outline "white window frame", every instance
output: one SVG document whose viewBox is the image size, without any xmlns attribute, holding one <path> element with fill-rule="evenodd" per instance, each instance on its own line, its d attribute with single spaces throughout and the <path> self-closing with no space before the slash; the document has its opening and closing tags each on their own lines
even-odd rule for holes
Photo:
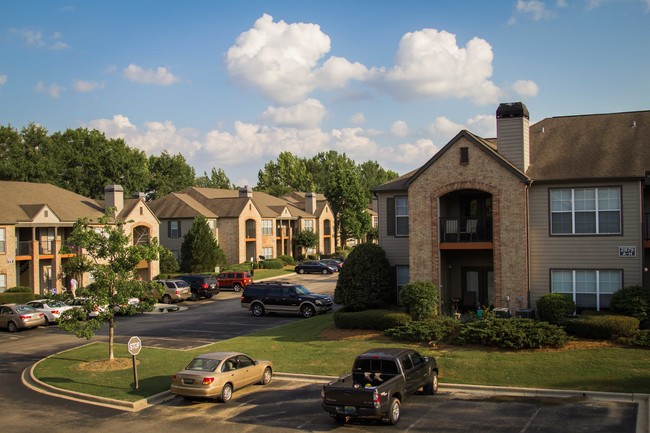
<svg viewBox="0 0 650 433">
<path fill-rule="evenodd" d="M 269 219 L 263 219 L 262 222 L 262 235 L 273 235 L 273 220 Z"/>
<path fill-rule="evenodd" d="M 273 257 L 273 248 L 268 247 L 264 247 L 263 249 L 262 247 L 262 255 L 264 258 L 265 259 L 272 259 Z"/>
<path fill-rule="evenodd" d="M 408 220 L 409 216 L 408 211 L 408 196 L 395 196 L 395 236 L 409 236 Z M 403 222 L 405 219 L 405 227 Z M 399 222 L 402 221 L 402 224 Z"/>
<path fill-rule="evenodd" d="M 619 269 L 606 269 L 602 270 L 586 269 L 576 269 L 572 270 L 564 269 L 551 269 L 550 274 L 550 281 L 551 293 L 557 293 L 570 295 L 573 301 L 578 305 L 578 295 L 595 295 L 596 301 L 596 310 L 600 312 L 601 306 L 601 295 L 610 295 L 623 288 L 623 271 Z M 610 279 L 614 274 L 618 274 L 618 279 Z M 616 284 L 616 288 L 612 290 L 611 284 Z"/>
<path fill-rule="evenodd" d="M 7 274 L 0 274 L 0 293 L 5 292 L 7 289 Z"/>
<path fill-rule="evenodd" d="M 303 225 L 304 230 L 314 232 L 314 221 L 312 220 L 304 220 Z"/>
<path fill-rule="evenodd" d="M 0 254 L 6 254 L 6 228 L 4 227 L 0 227 Z"/>
<path fill-rule="evenodd" d="M 549 190 L 550 231 L 552 236 L 575 235 L 618 235 L 622 233 L 622 191 L 620 187 L 601 187 L 597 188 L 554 188 Z M 618 231 L 601 230 L 600 218 L 606 213 L 618 212 Z M 561 215 L 570 216 L 571 231 L 556 231 L 554 227 L 554 216 L 560 217 Z M 579 230 L 581 215 L 592 215 L 594 230 L 589 232 Z M 613 197 L 611 192 L 615 192 Z"/>
<path fill-rule="evenodd" d="M 175 239 L 180 238 L 180 221 L 178 220 L 170 220 L 169 231 L 169 238 L 171 239 Z"/>
</svg>

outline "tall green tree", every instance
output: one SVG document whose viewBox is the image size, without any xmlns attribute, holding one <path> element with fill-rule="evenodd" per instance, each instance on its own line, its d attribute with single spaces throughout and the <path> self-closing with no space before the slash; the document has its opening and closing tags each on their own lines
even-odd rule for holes
<svg viewBox="0 0 650 433">
<path fill-rule="evenodd" d="M 210 178 L 205 171 L 202 177 L 197 177 L 195 182 L 195 186 L 200 187 L 223 189 L 233 189 L 233 185 L 223 169 L 219 168 L 218 171 L 216 168 L 212 168 Z"/>
<path fill-rule="evenodd" d="M 361 182 L 368 195 L 368 201 L 372 201 L 372 195 L 371 190 L 380 185 L 399 177 L 399 174 L 393 171 L 384 169 L 375 161 L 368 160 L 358 166 Z"/>
<path fill-rule="evenodd" d="M 339 154 L 333 150 L 325 153 L 320 153 L 313 158 L 318 162 L 324 173 L 329 174 L 322 178 L 324 193 L 335 217 L 335 233 L 340 234 L 341 244 L 345 244 L 346 240 L 350 238 L 363 239 L 371 228 L 371 221 L 368 212 L 369 201 L 367 192 L 362 183 L 355 162 L 343 154 Z"/>
<path fill-rule="evenodd" d="M 181 247 L 181 270 L 184 272 L 213 272 L 216 266 L 224 267 L 227 265 L 226 261 L 225 254 L 218 244 L 211 229 L 205 217 L 200 215 L 195 218 L 189 231 L 184 237 Z"/>
<path fill-rule="evenodd" d="M 151 310 L 153 303 L 147 295 L 152 290 L 157 290 L 155 283 L 146 283 L 139 280 L 136 267 L 141 260 L 152 261 L 158 260 L 160 248 L 155 238 L 148 244 L 133 244 L 129 235 L 124 229 L 124 221 L 114 219 L 107 214 L 94 223 L 86 218 L 77 220 L 71 233 L 62 249 L 63 253 L 85 254 L 88 260 L 84 266 L 87 266 L 94 281 L 92 285 L 77 290 L 78 295 L 87 297 L 85 304 L 86 311 L 91 311 L 95 305 L 105 306 L 98 316 L 89 320 L 79 320 L 85 313 L 78 309 L 67 310 L 61 317 L 59 327 L 68 332 L 74 333 L 77 337 L 90 339 L 105 323 L 109 323 L 109 347 L 108 360 L 114 361 L 115 312 L 120 311 L 129 315 L 139 311 Z M 127 304 L 130 297 L 138 297 L 142 301 L 136 306 Z"/>
<path fill-rule="evenodd" d="M 51 138 L 52 143 L 48 150 L 48 159 L 55 169 L 55 175 L 49 182 L 63 188 L 91 198 L 99 199 L 103 198 L 105 185 L 118 184 L 124 188 L 125 195 L 129 196 L 137 192 L 145 192 L 148 186 L 149 180 L 148 162 L 145 153 L 137 149 L 130 148 L 123 139 L 109 139 L 101 131 L 82 128 L 54 133 Z"/>
<path fill-rule="evenodd" d="M 50 138 L 46 129 L 33 123 L 31 123 L 19 132 L 10 126 L 0 126 L 0 180 L 39 182 L 50 182 L 56 170 L 51 161 L 49 161 L 47 151 L 51 146 Z"/>
<path fill-rule="evenodd" d="M 265 165 L 264 169 L 258 172 L 258 183 L 255 189 L 269 194 L 278 197 L 293 191 L 301 191 L 310 192 L 314 191 L 315 185 L 311 175 L 308 171 L 306 161 L 295 156 L 290 152 L 282 152 L 278 157 L 277 162 L 270 162 Z"/>
<path fill-rule="evenodd" d="M 195 169 L 188 165 L 184 157 L 180 154 L 170 156 L 165 150 L 159 157 L 153 156 L 149 157 L 149 168 L 151 175 L 151 179 L 147 193 L 148 200 L 154 200 L 176 191 L 181 190 L 194 185 L 195 179 Z"/>
<path fill-rule="evenodd" d="M 295 237 L 295 242 L 297 247 L 302 248 L 310 249 L 311 248 L 316 248 L 318 245 L 318 239 L 319 241 L 318 235 L 314 232 L 310 230 L 300 230 Z"/>
</svg>

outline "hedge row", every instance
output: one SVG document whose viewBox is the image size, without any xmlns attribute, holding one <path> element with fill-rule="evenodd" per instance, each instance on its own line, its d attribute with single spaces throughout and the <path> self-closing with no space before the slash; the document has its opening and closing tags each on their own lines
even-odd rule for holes
<svg viewBox="0 0 650 433">
<path fill-rule="evenodd" d="M 389 328 L 393 328 L 399 326 L 404 325 L 411 322 L 411 318 L 408 314 L 401 312 L 397 312 L 393 310 L 383 310 L 377 309 L 375 310 L 367 310 L 359 312 L 352 312 L 338 311 L 334 313 L 334 322 L 336 327 L 342 329 L 362 329 L 379 330 L 383 331 Z"/>
<path fill-rule="evenodd" d="M 565 320 L 562 324 L 568 334 L 581 338 L 608 340 L 613 340 L 624 337 L 631 337 L 636 333 L 639 327 L 639 320 L 633 317 L 614 315 L 584 315 L 574 318 Z"/>
<path fill-rule="evenodd" d="M 512 349 L 532 349 L 546 347 L 563 347 L 570 338 L 562 327 L 545 322 L 541 322 L 523 318 L 489 318 L 482 320 L 477 320 L 465 323 L 460 327 L 458 335 L 453 338 L 452 343 L 461 345 L 476 344 Z"/>
</svg>

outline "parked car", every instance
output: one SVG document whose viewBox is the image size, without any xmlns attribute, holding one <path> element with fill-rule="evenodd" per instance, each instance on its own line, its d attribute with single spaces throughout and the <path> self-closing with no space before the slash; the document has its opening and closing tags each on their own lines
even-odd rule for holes
<svg viewBox="0 0 650 433">
<path fill-rule="evenodd" d="M 64 303 L 64 302 L 52 299 L 40 299 L 27 302 L 26 305 L 30 306 L 40 312 L 44 313 L 45 323 L 46 326 L 52 323 L 57 323 L 62 313 L 67 310 L 75 308 L 71 306 Z"/>
<path fill-rule="evenodd" d="M 241 298 L 241 306 L 251 311 L 254 316 L 261 317 L 267 312 L 286 313 L 299 314 L 306 318 L 311 317 L 319 313 L 323 313 L 331 310 L 333 306 L 333 301 L 329 295 L 311 293 L 308 289 L 301 285 L 286 282 L 278 281 L 276 282 L 260 282 L 251 284 L 244 288 Z"/>
<path fill-rule="evenodd" d="M 89 298 L 83 297 L 76 297 L 65 302 L 69 305 L 74 308 L 79 308 L 85 311 L 87 319 L 98 317 L 101 313 L 105 312 L 108 306 L 104 305 L 98 305 Z"/>
<path fill-rule="evenodd" d="M 273 367 L 272 362 L 255 360 L 245 354 L 234 352 L 214 352 L 201 355 L 195 358 L 181 371 L 172 376 L 171 392 L 176 395 L 182 396 L 186 398 L 214 398 L 219 399 L 224 403 L 230 400 L 234 391 L 254 383 L 266 385 L 272 381 Z"/>
<path fill-rule="evenodd" d="M 343 262 L 333 259 L 324 259 L 320 261 L 331 267 L 337 272 L 339 272 L 343 266 Z"/>
<path fill-rule="evenodd" d="M 306 261 L 301 263 L 294 268 L 295 272 L 301 274 L 310 273 L 314 273 L 331 274 L 337 271 L 334 267 L 328 265 L 320 261 Z"/>
<path fill-rule="evenodd" d="M 157 300 L 166 304 L 171 304 L 175 302 L 181 302 L 191 298 L 192 295 L 190 286 L 186 281 L 178 279 L 170 279 L 166 280 L 154 280 L 162 286 L 164 290 L 162 294 L 157 291 L 153 293 L 154 296 Z"/>
<path fill-rule="evenodd" d="M 41 326 L 45 325 L 45 314 L 28 305 L 16 304 L 5 304 L 0 306 L 0 327 L 6 328 L 10 332 L 15 332 L 20 329 L 24 329 Z"/>
<path fill-rule="evenodd" d="M 228 288 L 238 292 L 248 285 L 253 283 L 253 277 L 251 273 L 247 272 L 241 272 L 225 272 L 218 274 L 216 278 L 219 283 L 219 287 L 222 289 Z"/>
<path fill-rule="evenodd" d="M 195 301 L 201 298 L 209 299 L 214 295 L 220 293 L 220 286 L 216 277 L 205 274 L 182 274 L 173 278 L 185 281 L 190 285 L 191 291 L 191 300 Z"/>
<path fill-rule="evenodd" d="M 127 300 L 127 303 L 120 306 L 115 306 L 114 309 L 115 313 L 120 314 L 125 314 L 127 309 L 130 305 L 137 307 L 140 303 L 140 299 L 136 297 L 132 297 Z"/>
<path fill-rule="evenodd" d="M 426 394 L 433 394 L 437 392 L 439 371 L 435 358 L 422 356 L 414 350 L 395 348 L 380 348 L 370 350 L 357 356 L 351 371 L 337 380 L 324 385 L 321 392 L 323 409 L 339 422 L 344 422 L 351 418 L 378 418 L 395 425 L 400 420 L 402 400 L 421 389 Z"/>
</svg>

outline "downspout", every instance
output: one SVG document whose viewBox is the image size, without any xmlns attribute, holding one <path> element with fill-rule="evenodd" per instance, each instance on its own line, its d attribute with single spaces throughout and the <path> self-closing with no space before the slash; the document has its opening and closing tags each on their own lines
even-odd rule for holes
<svg viewBox="0 0 650 433">
<path fill-rule="evenodd" d="M 526 200 L 525 199 L 526 207 L 526 222 L 525 220 L 526 228 L 526 279 L 527 291 L 526 289 L 527 297 L 527 308 L 532 308 L 531 290 L 530 279 L 531 279 L 530 272 L 531 267 L 530 266 L 530 222 L 530 195 L 529 191 L 534 181 L 530 179 L 525 188 Z"/>
</svg>

